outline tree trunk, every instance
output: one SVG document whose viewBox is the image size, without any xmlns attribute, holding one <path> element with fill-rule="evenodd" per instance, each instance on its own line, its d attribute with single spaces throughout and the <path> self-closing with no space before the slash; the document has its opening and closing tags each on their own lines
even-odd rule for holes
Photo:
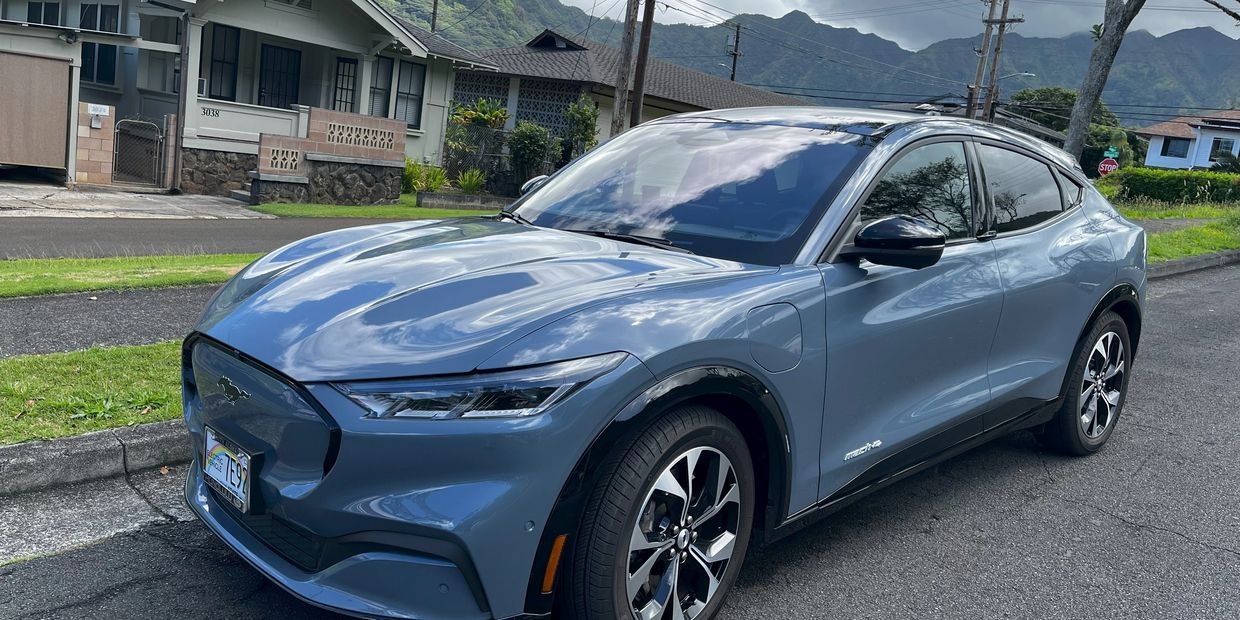
<svg viewBox="0 0 1240 620">
<path fill-rule="evenodd" d="M 1088 134 L 1093 113 L 1099 102 L 1115 57 L 1121 45 L 1127 29 L 1144 4 L 1146 0 L 1106 0 L 1102 35 L 1091 54 L 1090 62 L 1073 108 L 1064 149 L 1077 159 L 1081 157 Z"/>
</svg>

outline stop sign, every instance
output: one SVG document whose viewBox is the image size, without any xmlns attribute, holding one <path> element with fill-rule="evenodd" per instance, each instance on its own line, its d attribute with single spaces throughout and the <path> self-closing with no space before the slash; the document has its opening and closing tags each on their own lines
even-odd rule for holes
<svg viewBox="0 0 1240 620">
<path fill-rule="evenodd" d="M 1098 171 L 1100 175 L 1104 176 L 1118 169 L 1120 164 L 1113 158 L 1108 157 L 1101 161 L 1098 166 Z"/>
</svg>

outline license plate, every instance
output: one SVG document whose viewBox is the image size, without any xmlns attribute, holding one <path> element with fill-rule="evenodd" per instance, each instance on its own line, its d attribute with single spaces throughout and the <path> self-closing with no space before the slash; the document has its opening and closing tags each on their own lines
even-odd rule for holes
<svg viewBox="0 0 1240 620">
<path fill-rule="evenodd" d="M 249 507 L 250 473 L 251 457 L 237 447 L 234 443 L 219 435 L 209 427 L 205 427 L 205 447 L 203 467 L 206 481 L 216 492 L 240 511 L 247 512 Z"/>
</svg>

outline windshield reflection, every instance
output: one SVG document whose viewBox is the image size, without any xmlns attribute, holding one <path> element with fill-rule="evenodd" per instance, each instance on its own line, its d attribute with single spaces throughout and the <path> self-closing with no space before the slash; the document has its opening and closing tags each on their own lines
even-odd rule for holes
<svg viewBox="0 0 1240 620">
<path fill-rule="evenodd" d="M 516 212 L 539 226 L 666 239 L 676 246 L 705 256 L 768 265 L 789 262 L 834 194 L 868 150 L 861 137 L 842 131 L 745 123 L 687 121 L 654 123 L 633 129 L 572 164 L 518 203 Z"/>
</svg>

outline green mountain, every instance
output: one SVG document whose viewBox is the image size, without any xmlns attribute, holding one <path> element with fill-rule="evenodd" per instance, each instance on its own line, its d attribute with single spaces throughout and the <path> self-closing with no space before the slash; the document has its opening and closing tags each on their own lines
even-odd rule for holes
<svg viewBox="0 0 1240 620">
<path fill-rule="evenodd" d="M 980 36 L 943 40 L 915 53 L 873 34 L 818 23 L 804 13 L 795 10 L 779 18 L 746 14 L 736 18 L 743 26 L 737 80 L 771 89 L 802 94 L 807 101 L 828 105 L 866 106 L 887 101 L 907 101 L 930 95 L 963 94 L 975 71 Z M 1149 125 L 1186 107 L 1232 108 L 1240 97 L 1240 42 L 1204 26 L 1156 37 L 1143 30 L 1129 33 L 1114 65 L 1104 97 L 1127 124 Z M 438 24 L 440 34 L 474 50 L 521 45 L 546 27 L 616 45 L 624 29 L 613 19 L 592 20 L 585 11 L 550 0 L 440 0 Z M 1001 73 L 1032 72 L 1037 78 L 1010 78 L 1001 83 L 1002 92 L 1009 94 L 1025 87 L 1054 86 L 1079 87 L 1094 42 L 1088 33 L 1056 38 L 1040 38 L 1009 34 L 1000 66 Z M 725 52 L 733 27 L 656 24 L 652 37 L 653 56 L 712 74 L 726 76 L 731 59 Z M 432 0 L 381 0 L 418 23 L 429 24 Z"/>
</svg>

